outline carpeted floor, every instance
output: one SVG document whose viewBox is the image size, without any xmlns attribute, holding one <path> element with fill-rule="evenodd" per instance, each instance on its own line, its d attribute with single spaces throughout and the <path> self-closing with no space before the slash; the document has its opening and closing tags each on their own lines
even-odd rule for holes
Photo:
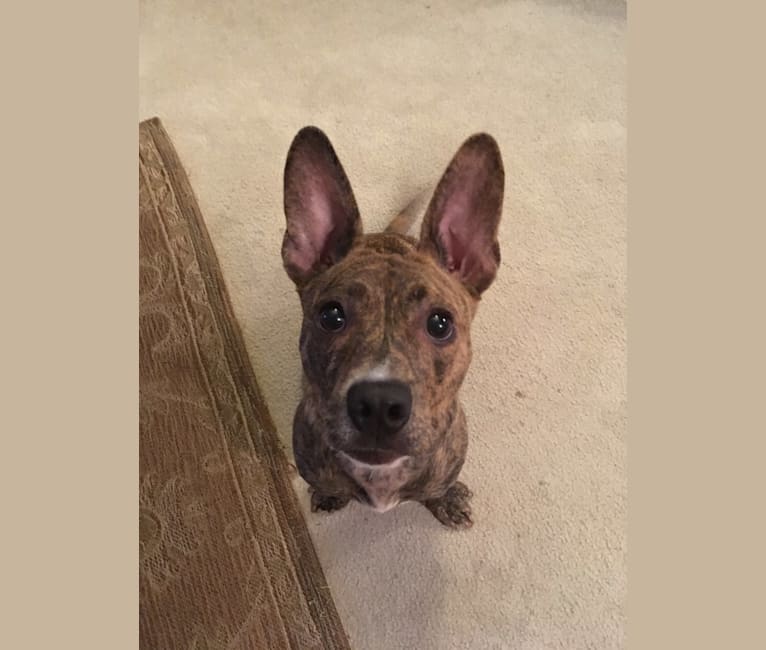
<svg viewBox="0 0 766 650">
<path fill-rule="evenodd" d="M 355 505 L 329 517 L 307 514 L 310 532 L 352 646 L 364 650 L 383 648 L 621 648 L 625 644 L 626 556 L 626 4 L 618 1 L 420 2 L 141 2 L 140 118 L 160 115 L 186 167 L 211 235 L 254 368 L 282 439 L 289 445 L 292 413 L 299 395 L 299 304 L 278 255 L 285 221 L 281 206 L 282 171 L 287 147 L 298 128 L 312 122 L 328 132 L 349 175 L 368 231 L 379 228 L 417 193 L 433 184 L 464 137 L 477 130 L 487 130 L 499 140 L 507 169 L 506 204 L 500 236 L 504 259 L 497 282 L 484 297 L 473 331 L 474 360 L 462 394 L 471 429 L 470 453 L 462 477 L 474 490 L 475 527 L 464 534 L 443 530 L 423 507 L 407 504 L 382 516 Z M 305 487 L 295 480 L 302 505 L 307 512 Z"/>
</svg>

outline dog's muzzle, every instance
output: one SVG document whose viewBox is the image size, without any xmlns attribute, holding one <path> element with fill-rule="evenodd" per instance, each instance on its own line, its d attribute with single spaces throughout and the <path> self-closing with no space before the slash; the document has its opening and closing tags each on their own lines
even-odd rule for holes
<svg viewBox="0 0 766 650">
<path fill-rule="evenodd" d="M 360 381 L 351 386 L 347 394 L 347 407 L 349 416 L 355 428 L 363 435 L 384 442 L 400 431 L 406 424 L 410 418 L 412 403 L 412 396 L 410 388 L 404 383 L 397 381 Z"/>
</svg>

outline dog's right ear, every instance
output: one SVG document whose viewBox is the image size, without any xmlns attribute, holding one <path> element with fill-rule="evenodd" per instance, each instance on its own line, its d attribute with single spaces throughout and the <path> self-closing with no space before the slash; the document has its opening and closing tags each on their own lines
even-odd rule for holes
<svg viewBox="0 0 766 650">
<path fill-rule="evenodd" d="M 357 236 L 361 235 L 362 229 L 357 205 L 348 179 L 327 136 L 319 128 L 308 126 L 300 130 L 295 137 L 288 152 L 284 173 L 284 208 L 286 219 L 286 231 L 283 239 L 282 252 L 283 263 L 288 275 L 296 285 L 301 286 L 319 272 L 336 263 L 347 254 Z"/>
<path fill-rule="evenodd" d="M 458 278 L 469 291 L 478 296 L 493 282 L 500 264 L 500 249 L 498 241 L 498 229 L 502 211 L 504 188 L 504 170 L 500 151 L 495 140 L 487 133 L 478 133 L 467 139 L 454 156 L 436 188 L 423 220 L 419 245 L 420 249 L 436 258 L 444 268 Z"/>
</svg>

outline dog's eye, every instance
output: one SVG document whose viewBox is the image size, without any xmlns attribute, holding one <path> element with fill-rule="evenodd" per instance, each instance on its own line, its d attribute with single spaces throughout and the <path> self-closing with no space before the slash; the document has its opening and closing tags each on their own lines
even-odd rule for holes
<svg viewBox="0 0 766 650">
<path fill-rule="evenodd" d="M 450 314 L 441 310 L 436 310 L 431 312 L 427 320 L 427 331 L 431 337 L 439 341 L 445 341 L 452 335 L 454 328 L 452 318 Z"/>
<path fill-rule="evenodd" d="M 320 321 L 321 327 L 327 331 L 336 332 L 342 330 L 345 325 L 346 320 L 344 312 L 340 304 L 336 302 L 331 302 L 324 305 L 320 310 Z"/>
</svg>

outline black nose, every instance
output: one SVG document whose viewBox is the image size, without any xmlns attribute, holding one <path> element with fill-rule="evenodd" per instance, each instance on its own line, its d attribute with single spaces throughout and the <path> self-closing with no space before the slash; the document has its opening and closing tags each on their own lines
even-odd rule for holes
<svg viewBox="0 0 766 650">
<path fill-rule="evenodd" d="M 355 427 L 363 434 L 379 436 L 390 436 L 401 430 L 410 417 L 412 401 L 411 391 L 407 385 L 396 381 L 364 381 L 353 384 L 347 393 L 347 406 L 349 415 Z"/>
</svg>

